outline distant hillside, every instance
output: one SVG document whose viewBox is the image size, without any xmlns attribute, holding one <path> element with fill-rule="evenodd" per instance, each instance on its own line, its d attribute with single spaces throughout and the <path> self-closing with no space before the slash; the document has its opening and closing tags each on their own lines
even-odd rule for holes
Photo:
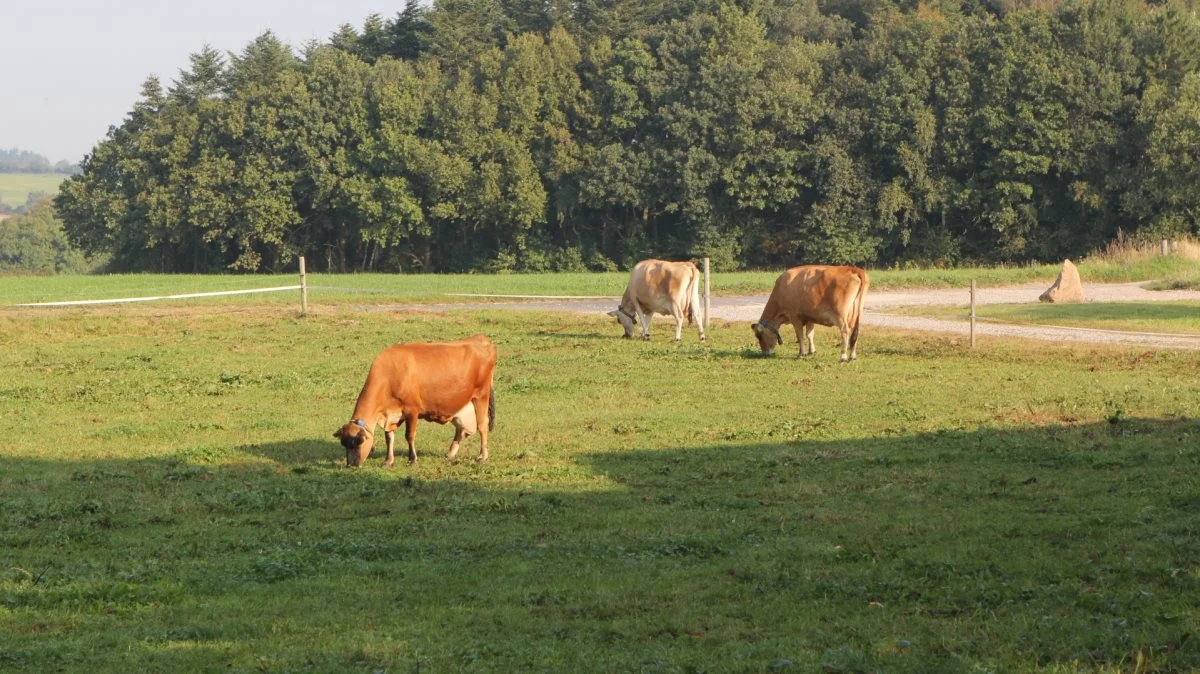
<svg viewBox="0 0 1200 674">
<path fill-rule="evenodd" d="M 53 195 L 57 192 L 59 184 L 66 178 L 66 174 L 54 173 L 10 173 L 0 172 L 0 203 L 14 209 L 25 206 L 30 194 L 35 193 L 44 193 L 48 195 Z"/>
<path fill-rule="evenodd" d="M 74 174 L 79 172 L 78 166 L 65 161 L 60 161 L 53 164 L 43 155 L 16 148 L 6 149 L 0 148 L 0 173 L 45 173 Z"/>
</svg>

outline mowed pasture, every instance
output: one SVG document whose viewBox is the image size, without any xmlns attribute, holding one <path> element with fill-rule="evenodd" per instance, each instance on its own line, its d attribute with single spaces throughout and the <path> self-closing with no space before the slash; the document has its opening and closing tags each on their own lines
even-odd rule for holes
<svg viewBox="0 0 1200 674">
<path fill-rule="evenodd" d="M 818 328 L 821 349 L 813 359 L 756 357 L 748 325 L 716 323 L 704 347 L 687 334 L 679 347 L 660 329 L 650 342 L 620 340 L 612 319 L 522 311 L 401 312 L 316 306 L 309 318 L 275 305 L 180 303 L 91 309 L 0 310 L 0 635 L 0 670 L 118 672 L 141 671 L 471 671 L 1180 672 L 1200 670 L 1200 354 L 982 340 L 974 352 L 947 337 L 864 330 L 857 363 L 837 365 L 833 330 Z M 453 429 L 424 422 L 418 430 L 419 464 L 383 469 L 379 450 L 363 469 L 348 470 L 332 431 L 347 420 L 371 359 L 391 342 L 450 339 L 486 332 L 497 344 L 497 423 L 487 464 L 444 459 Z M 474 456 L 478 438 L 469 439 L 461 455 Z"/>
<path fill-rule="evenodd" d="M 1200 302 L 1192 301 L 1150 302 L 1092 302 L 1075 304 L 1001 304 L 976 306 L 977 320 L 1033 325 L 1046 325 L 1121 331 L 1200 335 Z M 944 318 L 965 319 L 969 313 L 968 306 L 926 306 L 897 309 L 896 313 Z"/>
<path fill-rule="evenodd" d="M 628 272 L 589 273 L 493 274 L 308 274 L 313 302 L 369 304 L 483 302 L 477 297 L 455 297 L 456 294 L 620 296 L 628 280 Z M 90 300 L 227 291 L 298 285 L 299 274 L 237 275 L 106 274 L 44 277 L 20 276 L 0 277 L 0 307 L 21 303 Z M 974 279 L 981 287 L 1040 281 L 1050 285 L 1060 268 L 1057 264 L 1010 267 L 949 269 L 868 269 L 873 291 L 904 288 L 967 288 Z M 1130 260 L 1095 260 L 1078 266 L 1085 282 L 1149 281 L 1159 279 L 1179 279 L 1195 273 L 1196 261 L 1184 255 L 1158 257 L 1149 255 Z M 715 295 L 768 294 L 781 270 L 729 272 L 713 269 L 710 288 Z M 193 299 L 191 305 L 299 304 L 299 291 Z"/>
<path fill-rule="evenodd" d="M 8 173 L 0 172 L 0 203 L 6 204 L 13 207 L 24 206 L 30 193 L 43 193 L 51 195 L 56 193 L 60 184 L 65 177 L 63 174 L 49 173 Z"/>
</svg>

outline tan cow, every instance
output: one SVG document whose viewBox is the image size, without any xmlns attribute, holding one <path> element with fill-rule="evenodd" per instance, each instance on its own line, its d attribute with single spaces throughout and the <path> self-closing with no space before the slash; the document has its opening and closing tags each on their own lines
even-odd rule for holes
<svg viewBox="0 0 1200 674">
<path fill-rule="evenodd" d="M 793 324 L 800 344 L 800 357 L 815 353 L 813 334 L 816 325 L 835 326 L 840 330 L 842 341 L 841 363 L 855 359 L 863 301 L 869 286 L 869 279 L 865 269 L 849 266 L 808 265 L 791 268 L 779 276 L 758 322 L 752 326 L 762 352 L 769 356 L 783 340 L 779 331 L 784 324 Z"/>
<path fill-rule="evenodd" d="M 414 343 L 392 345 L 379 354 L 372 364 L 354 409 L 352 419 L 334 433 L 345 449 L 347 466 L 361 466 L 374 448 L 374 427 L 383 425 L 387 447 L 386 466 L 394 466 L 395 429 L 405 423 L 409 465 L 416 462 L 415 436 L 418 418 L 443 424 L 453 420 L 456 432 L 447 457 L 454 459 L 463 439 L 478 430 L 481 446 L 478 462 L 488 458 L 488 433 L 494 426 L 494 402 L 493 375 L 496 362 L 496 349 L 485 335 L 477 335 L 460 341 L 445 343 Z"/>
<path fill-rule="evenodd" d="M 704 343 L 705 337 L 699 299 L 700 272 L 692 262 L 673 262 L 651 259 L 639 262 L 632 270 L 628 284 L 618 308 L 607 315 L 615 317 L 624 330 L 627 339 L 632 337 L 636 323 L 641 322 L 643 340 L 649 340 L 650 321 L 654 313 L 671 316 L 676 320 L 675 341 L 680 342 L 684 319 L 696 324 L 700 341 Z"/>
</svg>

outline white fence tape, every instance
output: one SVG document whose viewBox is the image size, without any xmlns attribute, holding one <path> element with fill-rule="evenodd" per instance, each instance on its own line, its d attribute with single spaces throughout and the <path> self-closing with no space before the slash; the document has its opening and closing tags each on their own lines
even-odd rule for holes
<svg viewBox="0 0 1200 674">
<path fill-rule="evenodd" d="M 301 289 L 300 285 L 241 290 L 209 292 L 126 298 L 28 303 L 17 304 L 12 306 L 25 307 L 54 307 L 127 303 L 182 299 L 297 290 Z M 386 290 L 343 287 L 315 286 L 309 285 L 308 290 L 329 290 L 345 292 L 384 293 L 398 295 L 441 295 L 453 297 L 540 300 L 619 300 L 620 296 L 576 295 L 542 295 L 508 294 L 456 293 Z"/>
<path fill-rule="evenodd" d="M 507 294 L 487 294 L 465 293 L 443 293 L 449 296 L 462 297 L 494 298 L 513 299 L 534 299 L 557 300 L 597 300 L 604 299 L 617 300 L 622 299 L 618 296 L 567 295 L 529 295 Z M 444 294 L 442 293 L 430 293 L 433 294 Z"/>
<path fill-rule="evenodd" d="M 184 299 L 271 292 L 299 290 L 301 285 L 229 291 L 208 292 L 144 297 L 90 300 L 32 303 L 25 303 L 14 305 L 22 307 L 39 307 L 110 304 L 154 301 L 159 300 Z"/>
</svg>

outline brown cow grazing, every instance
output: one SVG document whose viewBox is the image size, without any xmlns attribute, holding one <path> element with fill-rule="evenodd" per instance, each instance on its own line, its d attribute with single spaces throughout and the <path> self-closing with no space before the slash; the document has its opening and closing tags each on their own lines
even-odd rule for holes
<svg viewBox="0 0 1200 674">
<path fill-rule="evenodd" d="M 676 322 L 675 341 L 680 342 L 684 319 L 697 325 L 700 342 L 705 340 L 699 297 L 700 272 L 692 262 L 673 262 L 651 259 L 639 262 L 632 270 L 628 284 L 618 308 L 607 315 L 615 317 L 624 330 L 627 339 L 632 337 L 636 322 L 642 323 L 642 340 L 649 340 L 650 319 L 654 313 L 673 316 Z"/>
<path fill-rule="evenodd" d="M 496 360 L 496 349 L 485 335 L 477 335 L 457 342 L 396 344 L 386 349 L 375 358 L 359 396 L 351 420 L 334 433 L 345 449 L 347 466 L 362 466 L 374 447 L 374 428 L 383 425 L 387 447 L 386 466 L 393 467 L 395 430 L 401 423 L 405 423 L 409 465 L 416 462 L 415 436 L 418 418 L 443 424 L 452 420 L 457 431 L 448 454 L 450 460 L 455 457 L 463 439 L 478 429 L 481 446 L 478 462 L 488 458 L 488 433 L 494 426 L 494 403 L 493 376 Z"/>
<path fill-rule="evenodd" d="M 816 325 L 835 326 L 840 330 L 842 341 L 841 362 L 856 359 L 856 349 L 864 297 L 869 287 L 869 279 L 865 269 L 849 266 L 808 265 L 791 268 L 779 276 L 758 322 L 751 325 L 763 354 L 770 355 L 782 340 L 779 330 L 787 322 L 794 326 L 800 345 L 800 356 L 816 353 L 812 334 Z"/>
</svg>

